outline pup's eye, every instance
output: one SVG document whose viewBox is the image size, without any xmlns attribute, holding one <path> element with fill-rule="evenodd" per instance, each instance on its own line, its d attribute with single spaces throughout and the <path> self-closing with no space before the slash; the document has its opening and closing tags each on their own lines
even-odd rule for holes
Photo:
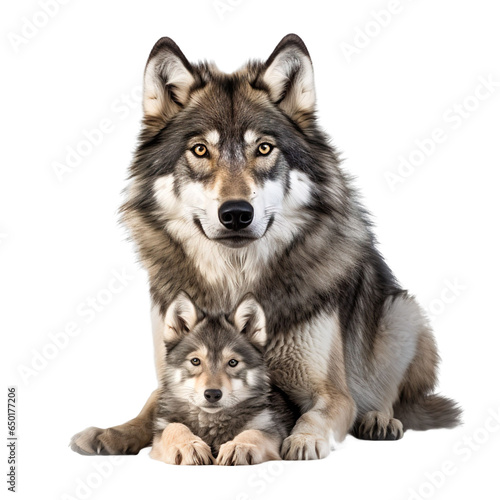
<svg viewBox="0 0 500 500">
<path fill-rule="evenodd" d="M 196 358 L 193 358 L 190 360 L 193 365 L 196 366 L 200 365 L 201 362 L 200 359 Z"/>
<path fill-rule="evenodd" d="M 273 149 L 275 147 L 268 143 L 261 143 L 258 147 L 258 154 L 262 156 L 267 156 Z"/>
<path fill-rule="evenodd" d="M 228 364 L 230 367 L 234 367 L 238 365 L 239 362 L 237 360 L 233 359 L 231 359 L 228 363 Z"/>
<path fill-rule="evenodd" d="M 208 157 L 208 150 L 206 146 L 202 144 L 196 144 L 191 150 L 195 156 L 202 158 L 204 157 Z"/>
</svg>

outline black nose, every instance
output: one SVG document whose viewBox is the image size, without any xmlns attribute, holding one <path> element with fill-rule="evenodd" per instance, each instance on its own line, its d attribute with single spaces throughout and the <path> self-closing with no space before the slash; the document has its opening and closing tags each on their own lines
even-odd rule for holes
<svg viewBox="0 0 500 500">
<path fill-rule="evenodd" d="M 204 396 L 206 400 L 212 403 L 212 402 L 216 402 L 220 400 L 222 396 L 222 391 L 218 389 L 208 389 L 204 391 Z"/>
<path fill-rule="evenodd" d="M 219 221 L 227 228 L 236 231 L 243 229 L 250 225 L 253 219 L 254 211 L 251 204 L 243 200 L 237 200 L 235 201 L 228 201 L 222 204 L 219 210 Z"/>
</svg>

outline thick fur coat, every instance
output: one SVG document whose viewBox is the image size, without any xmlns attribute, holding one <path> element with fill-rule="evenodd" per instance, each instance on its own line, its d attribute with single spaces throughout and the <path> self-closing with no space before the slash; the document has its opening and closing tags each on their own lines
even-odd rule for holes
<svg viewBox="0 0 500 500">
<path fill-rule="evenodd" d="M 365 439 L 401 439 L 404 430 L 455 426 L 460 414 L 454 402 L 434 394 L 438 356 L 430 326 L 414 298 L 401 288 L 377 249 L 367 213 L 361 205 L 350 180 L 340 168 L 338 154 L 316 122 L 314 80 L 311 59 L 302 39 L 290 34 L 281 41 L 266 62 L 251 62 L 233 74 L 223 74 L 212 63 L 191 64 L 172 40 L 164 37 L 155 45 L 147 63 L 144 82 L 144 123 L 130 174 L 130 185 L 122 213 L 150 279 L 157 370 L 160 382 L 166 369 L 162 335 L 168 305 L 183 288 L 203 310 L 216 314 L 231 312 L 245 294 L 251 291 L 265 311 L 269 340 L 265 358 L 274 381 L 300 408 L 302 414 L 289 437 L 284 441 L 281 452 L 284 459 L 321 458 L 329 453 L 331 436 L 341 441 L 349 431 Z M 152 442 L 151 426 L 156 398 L 154 392 L 139 417 L 121 426 L 104 430 L 93 427 L 74 437 L 73 449 L 84 452 L 135 453 Z M 230 226 L 220 213 L 225 203 L 234 202 L 251 210 L 250 224 L 234 211 L 242 224 Z"/>
</svg>

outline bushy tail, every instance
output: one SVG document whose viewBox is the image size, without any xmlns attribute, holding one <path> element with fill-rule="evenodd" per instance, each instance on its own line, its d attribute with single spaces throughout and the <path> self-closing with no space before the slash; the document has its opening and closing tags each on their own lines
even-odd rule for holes
<svg viewBox="0 0 500 500">
<path fill-rule="evenodd" d="M 423 430 L 427 430 L 437 428 L 451 428 L 460 424 L 462 410 L 455 401 L 439 395 L 433 394 L 419 399 L 415 401 L 400 401 L 394 404 L 394 417 L 402 421 L 404 429 Z"/>
</svg>

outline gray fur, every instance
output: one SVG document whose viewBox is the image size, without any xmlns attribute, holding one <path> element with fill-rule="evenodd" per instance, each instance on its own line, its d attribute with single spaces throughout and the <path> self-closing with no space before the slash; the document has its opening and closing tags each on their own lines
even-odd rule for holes
<svg viewBox="0 0 500 500">
<path fill-rule="evenodd" d="M 185 425 L 196 435 L 211 447 L 213 456 L 217 456 L 220 446 L 234 438 L 243 431 L 249 429 L 262 431 L 281 442 L 288 436 L 298 416 L 297 409 L 279 389 L 271 385 L 267 372 L 262 346 L 253 344 L 249 336 L 239 332 L 223 315 L 204 317 L 190 332 L 183 335 L 178 340 L 166 343 L 166 371 L 159 395 L 156 416 L 155 433 L 161 433 L 168 423 L 180 423 Z M 178 387 L 190 377 L 189 370 L 185 369 L 188 354 L 197 349 L 204 349 L 208 354 L 207 363 L 213 373 L 223 370 L 220 356 L 226 348 L 235 352 L 239 362 L 246 366 L 233 378 L 238 378 L 248 391 L 248 397 L 216 413 L 209 413 L 187 399 Z M 247 374 L 250 369 L 254 375 L 250 384 L 247 380 Z M 182 375 L 181 380 L 174 380 L 180 371 Z M 261 415 L 266 415 L 266 419 L 258 419 Z M 262 422 L 254 426 L 251 422 L 258 422 Z"/>
<path fill-rule="evenodd" d="M 394 406 L 394 416 L 403 422 L 404 428 L 424 431 L 436 428 L 452 428 L 460 424 L 460 415 L 461 411 L 456 402 L 448 398 L 435 394 L 431 394 L 410 402 L 396 402 Z"/>
</svg>

